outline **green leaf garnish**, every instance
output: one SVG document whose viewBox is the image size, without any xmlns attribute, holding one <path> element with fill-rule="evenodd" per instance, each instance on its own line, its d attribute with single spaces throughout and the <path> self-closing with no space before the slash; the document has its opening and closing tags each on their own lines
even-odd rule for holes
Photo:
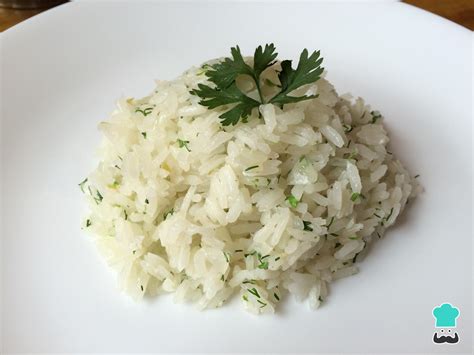
<svg viewBox="0 0 474 355">
<path fill-rule="evenodd" d="M 78 184 L 78 185 L 83 193 L 85 192 L 84 189 L 84 187 L 88 180 L 88 178 L 85 178 L 82 182 Z"/>
<path fill-rule="evenodd" d="M 146 116 L 152 112 L 153 108 L 151 107 L 147 108 L 146 108 L 143 110 L 139 108 L 138 108 L 134 111 L 137 112 L 141 113 L 145 116 Z"/>
<path fill-rule="evenodd" d="M 299 202 L 297 198 L 292 195 L 291 195 L 286 198 L 287 202 L 288 201 L 291 206 L 291 207 L 296 208 Z"/>
<path fill-rule="evenodd" d="M 353 129 L 354 128 L 350 125 L 345 124 L 341 125 L 343 126 L 345 132 L 348 133 L 352 131 Z"/>
<path fill-rule="evenodd" d="M 260 166 L 257 165 L 249 167 L 244 170 L 246 172 L 254 169 L 259 167 Z"/>
<path fill-rule="evenodd" d="M 281 64 L 282 69 L 278 76 L 281 84 L 281 92 L 274 96 L 269 102 L 282 105 L 301 101 L 317 97 L 316 95 L 295 97 L 288 94 L 304 85 L 316 82 L 320 77 L 324 70 L 325 69 L 320 66 L 324 58 L 320 58 L 320 51 L 315 51 L 309 56 L 308 50 L 304 49 L 300 56 L 298 65 L 296 69 L 293 69 L 290 60 L 284 60 Z"/>
<path fill-rule="evenodd" d="M 392 207 L 389 214 L 385 219 L 385 221 L 388 221 L 393 213 L 393 209 L 394 210 Z"/>
<path fill-rule="evenodd" d="M 183 148 L 183 147 L 189 152 L 191 152 L 191 150 L 189 149 L 187 144 L 190 142 L 187 140 L 183 140 L 179 139 L 177 140 L 179 148 Z"/>
<path fill-rule="evenodd" d="M 97 205 L 98 204 L 103 201 L 103 196 L 101 194 L 97 189 L 95 196 L 90 186 L 89 184 L 88 189 L 90 194 L 93 198 Z"/>
<path fill-rule="evenodd" d="M 172 209 L 168 211 L 163 214 L 163 220 L 166 220 L 169 215 L 173 215 L 174 211 L 174 208 L 172 208 Z"/>
<path fill-rule="evenodd" d="M 303 221 L 304 229 L 306 231 L 313 231 L 313 229 L 311 223 L 312 222 L 307 221 Z"/>
<path fill-rule="evenodd" d="M 215 85 L 213 87 L 203 84 L 198 84 L 198 88 L 190 91 L 201 98 L 200 104 L 210 109 L 235 103 L 234 107 L 219 116 L 223 126 L 236 125 L 241 119 L 244 123 L 254 109 L 267 102 L 281 106 L 317 97 L 317 95 L 303 96 L 288 96 L 292 91 L 304 85 L 312 83 L 318 80 L 324 69 L 320 66 L 323 60 L 319 51 L 314 51 L 310 56 L 307 49 L 302 50 L 297 68 L 293 70 L 290 59 L 281 62 L 281 70 L 278 75 L 281 89 L 275 96 L 268 100 L 263 97 L 261 87 L 261 74 L 268 68 L 274 64 L 277 56 L 276 49 L 273 44 L 266 44 L 264 48 L 261 46 L 257 47 L 254 53 L 253 68 L 246 63 L 238 46 L 231 48 L 231 57 L 211 66 L 205 73 L 209 81 Z M 241 91 L 236 84 L 236 78 L 240 75 L 249 75 L 255 83 L 259 96 L 259 100 L 252 99 Z M 268 80 L 262 81 L 265 86 L 279 86 Z"/>
<path fill-rule="evenodd" d="M 360 197 L 360 193 L 355 193 L 357 192 L 353 193 L 352 192 L 351 199 L 350 197 L 351 201 L 355 202 L 353 201 L 355 201 Z"/>
<path fill-rule="evenodd" d="M 379 111 L 372 111 L 370 112 L 372 116 L 372 122 L 370 123 L 374 124 L 378 119 L 382 117 L 382 116 Z"/>
<path fill-rule="evenodd" d="M 258 298 L 260 298 L 260 296 L 258 292 L 255 288 L 251 288 L 253 289 L 248 289 L 248 292 L 252 294 Z"/>
<path fill-rule="evenodd" d="M 257 282 L 254 280 L 246 280 L 241 283 L 245 284 L 254 284 Z"/>
<path fill-rule="evenodd" d="M 330 221 L 328 225 L 327 224 L 327 229 L 329 229 L 329 228 L 332 224 L 334 221 L 335 217 L 333 216 Z"/>
</svg>

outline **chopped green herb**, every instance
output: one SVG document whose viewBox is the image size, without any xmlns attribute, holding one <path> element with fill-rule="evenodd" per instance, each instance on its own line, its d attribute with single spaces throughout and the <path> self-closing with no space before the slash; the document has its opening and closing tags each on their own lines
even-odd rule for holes
<svg viewBox="0 0 474 355">
<path fill-rule="evenodd" d="M 332 233 L 328 234 L 334 237 L 338 237 L 338 234 L 334 233 Z"/>
<path fill-rule="evenodd" d="M 221 281 L 224 281 L 224 275 L 221 275 Z"/>
<path fill-rule="evenodd" d="M 178 139 L 177 141 L 179 146 L 179 148 L 183 148 L 184 147 L 188 152 L 192 152 L 191 151 L 188 146 L 189 141 L 185 140 Z"/>
<path fill-rule="evenodd" d="M 136 250 L 134 250 L 133 249 L 132 254 L 135 254 L 136 252 Z"/>
<path fill-rule="evenodd" d="M 124 211 L 125 220 L 128 220 L 128 215 L 126 210 L 124 208 L 123 213 Z"/>
<path fill-rule="evenodd" d="M 226 252 L 223 252 L 225 258 L 228 263 L 230 262 L 230 254 Z"/>
<path fill-rule="evenodd" d="M 149 200 L 147 199 L 145 199 L 145 204 L 149 204 Z"/>
<path fill-rule="evenodd" d="M 98 204 L 103 201 L 103 196 L 101 194 L 97 189 L 95 197 L 90 186 L 88 186 L 88 189 L 90 194 L 93 198 L 97 205 Z"/>
<path fill-rule="evenodd" d="M 297 198 L 292 195 L 291 195 L 286 198 L 287 202 L 288 201 L 291 206 L 291 207 L 296 208 L 299 202 Z"/>
<path fill-rule="evenodd" d="M 358 238 L 358 236 L 357 235 L 353 235 L 355 236 L 347 237 L 352 240 L 357 240 Z"/>
<path fill-rule="evenodd" d="M 244 257 L 252 256 L 256 254 L 257 252 L 256 251 L 252 251 L 251 253 L 244 254 Z"/>
<path fill-rule="evenodd" d="M 360 193 L 355 192 L 354 194 L 353 192 L 350 199 L 352 199 L 350 200 L 354 202 L 355 201 L 360 197 Z"/>
<path fill-rule="evenodd" d="M 352 160 L 356 160 L 357 162 L 356 156 L 359 154 L 355 151 L 351 153 L 345 153 L 343 156 L 344 159 Z"/>
<path fill-rule="evenodd" d="M 382 116 L 379 111 L 371 111 L 372 119 L 372 124 L 374 124 L 378 119 L 382 117 Z"/>
<path fill-rule="evenodd" d="M 344 131 L 347 133 L 351 132 L 353 129 L 354 128 L 350 125 L 343 124 Z"/>
<path fill-rule="evenodd" d="M 254 165 L 256 166 L 252 166 L 245 169 L 244 171 L 246 171 L 246 172 L 259 167 L 258 165 Z"/>
<path fill-rule="evenodd" d="M 174 213 L 174 208 L 172 208 L 172 209 L 164 213 L 163 218 L 163 220 L 166 220 L 169 215 L 173 215 Z"/>
<path fill-rule="evenodd" d="M 243 252 L 243 250 L 242 249 L 239 249 L 235 250 L 235 252 Z"/>
<path fill-rule="evenodd" d="M 251 288 L 253 289 L 248 289 L 248 293 L 249 291 L 250 293 L 258 298 L 260 298 L 260 296 L 258 292 L 255 288 Z"/>
<path fill-rule="evenodd" d="M 418 174 L 414 176 L 415 179 L 421 176 L 419 175 L 421 174 Z"/>
<path fill-rule="evenodd" d="M 114 167 L 120 170 L 122 169 L 117 165 L 114 166 Z"/>
<path fill-rule="evenodd" d="M 275 260 L 276 261 L 280 260 L 280 257 L 276 257 Z"/>
<path fill-rule="evenodd" d="M 381 239 L 381 234 L 380 236 L 379 232 L 377 232 L 378 238 Z"/>
<path fill-rule="evenodd" d="M 279 296 L 275 293 L 274 292 L 274 296 L 277 301 L 281 300 L 280 299 Z"/>
<path fill-rule="evenodd" d="M 357 259 L 357 258 L 360 253 L 356 253 L 352 260 L 352 263 L 355 263 Z"/>
<path fill-rule="evenodd" d="M 313 231 L 313 229 L 311 223 L 312 222 L 307 221 L 303 221 L 304 229 L 306 231 Z"/>
<path fill-rule="evenodd" d="M 243 284 L 255 284 L 256 282 L 256 281 L 252 279 L 253 280 L 247 280 L 243 281 Z"/>
<path fill-rule="evenodd" d="M 243 300 L 247 302 L 248 302 L 248 298 L 247 295 L 244 294 L 242 297 Z"/>
<path fill-rule="evenodd" d="M 90 219 L 87 219 L 86 222 L 86 227 L 88 227 L 92 225 L 92 223 Z"/>
<path fill-rule="evenodd" d="M 255 50 L 252 67 L 245 63 L 238 46 L 231 48 L 232 58 L 226 58 L 222 61 L 211 66 L 205 73 L 209 81 L 213 83 L 213 87 L 203 84 L 198 84 L 198 89 L 192 90 L 191 93 L 201 98 L 200 104 L 211 109 L 230 104 L 237 104 L 231 109 L 220 116 L 222 126 L 235 125 L 241 120 L 245 121 L 254 109 L 265 103 L 271 103 L 281 106 L 317 97 L 316 95 L 302 96 L 288 96 L 291 92 L 302 86 L 319 80 L 324 68 L 321 67 L 322 59 L 318 50 L 309 55 L 307 48 L 302 51 L 297 68 L 293 69 L 290 60 L 281 61 L 281 70 L 278 74 L 281 87 L 281 91 L 267 101 L 262 95 L 260 77 L 261 73 L 274 64 L 277 55 L 275 45 L 267 44 L 263 49 L 261 45 Z M 259 96 L 259 101 L 251 98 L 241 91 L 236 84 L 237 75 L 249 75 L 255 82 Z"/>
<path fill-rule="evenodd" d="M 140 285 L 141 291 L 144 291 L 144 289 L 143 285 Z"/>
<path fill-rule="evenodd" d="M 388 221 L 393 213 L 393 209 L 394 210 L 392 207 L 388 216 L 387 216 L 385 220 Z"/>
<path fill-rule="evenodd" d="M 146 116 L 152 112 L 153 110 L 153 108 L 151 107 L 147 108 L 146 108 L 143 110 L 139 108 L 138 108 L 134 111 L 137 112 L 141 113 L 145 116 Z"/>
<path fill-rule="evenodd" d="M 141 132 L 141 134 L 146 140 L 147 136 L 147 133 L 145 132 Z"/>
<path fill-rule="evenodd" d="M 267 255 L 263 256 L 259 253 L 257 253 L 257 257 L 260 263 L 257 267 L 260 269 L 268 269 L 268 262 L 263 260 L 267 258 L 271 255 Z"/>
<path fill-rule="evenodd" d="M 321 296 L 319 296 L 318 299 L 320 302 L 323 302 L 323 300 Z"/>
<path fill-rule="evenodd" d="M 267 304 L 267 303 L 260 301 L 262 300 L 257 300 L 257 302 L 261 304 L 260 308 L 262 308 L 266 306 Z"/>
<path fill-rule="evenodd" d="M 378 217 L 379 218 L 383 218 L 381 216 L 375 213 L 374 212 L 374 216 Z"/>
<path fill-rule="evenodd" d="M 351 140 L 349 140 L 346 146 L 346 148 L 350 148 L 349 147 L 351 143 Z"/>
<path fill-rule="evenodd" d="M 82 182 L 78 184 L 78 185 L 83 193 L 85 192 L 84 189 L 84 185 L 87 183 L 88 179 L 89 178 L 85 178 Z"/>
<path fill-rule="evenodd" d="M 329 228 L 332 224 L 335 218 L 334 216 L 333 216 L 330 221 L 330 222 L 327 226 L 328 230 Z"/>
</svg>

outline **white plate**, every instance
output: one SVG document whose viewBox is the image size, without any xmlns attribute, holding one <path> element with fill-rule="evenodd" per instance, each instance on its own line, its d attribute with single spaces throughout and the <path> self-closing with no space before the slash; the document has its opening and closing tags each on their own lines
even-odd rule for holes
<svg viewBox="0 0 474 355">
<path fill-rule="evenodd" d="M 336 351 L 341 352 L 436 352 L 468 352 L 472 345 L 471 198 L 472 181 L 471 120 L 471 32 L 444 19 L 400 3 L 334 3 L 164 2 L 129 2 L 113 3 L 74 2 L 47 12 L 6 31 L 2 36 L 2 166 L 2 243 L 2 306 L 3 350 L 9 352 L 163 351 L 306 352 Z M 276 315 L 256 317 L 242 311 L 239 304 L 200 313 L 190 306 L 174 305 L 170 297 L 135 304 L 116 290 L 114 277 L 99 256 L 91 240 L 79 229 L 84 210 L 83 198 L 76 184 L 95 166 L 94 153 L 100 138 L 96 126 L 113 109 L 115 100 L 124 95 L 139 97 L 154 89 L 154 78 L 171 79 L 193 64 L 227 54 L 231 45 L 239 44 L 246 54 L 265 42 L 275 42 L 281 58 L 296 58 L 303 47 L 322 50 L 329 78 L 341 93 L 348 91 L 361 96 L 385 115 L 395 151 L 414 174 L 419 173 L 426 192 L 409 207 L 400 223 L 375 245 L 369 256 L 360 264 L 361 272 L 356 276 L 333 283 L 328 301 L 316 313 L 292 300 L 285 302 Z M 457 331 L 461 340 L 458 344 L 435 345 L 432 341 L 435 326 L 431 308 L 447 300 L 461 310 Z"/>
</svg>

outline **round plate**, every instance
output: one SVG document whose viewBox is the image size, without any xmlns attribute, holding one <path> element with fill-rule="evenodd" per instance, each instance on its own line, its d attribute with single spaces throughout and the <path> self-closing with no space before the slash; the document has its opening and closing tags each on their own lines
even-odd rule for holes
<svg viewBox="0 0 474 355">
<path fill-rule="evenodd" d="M 401 3 L 279 2 L 230 2 L 226 1 L 158 2 L 72 2 L 37 16 L 2 34 L 2 244 L 2 306 L 3 350 L 7 352 L 173 352 L 387 352 L 468 352 L 472 345 L 472 123 L 471 118 L 472 32 L 443 19 Z M 363 98 L 385 116 L 395 153 L 421 181 L 426 191 L 407 209 L 397 225 L 372 247 L 371 253 L 360 264 L 360 274 L 332 283 L 328 300 L 315 313 L 293 300 L 285 300 L 275 315 L 257 317 L 244 312 L 238 301 L 214 311 L 197 312 L 192 306 L 175 304 L 170 296 L 136 303 L 117 291 L 114 276 L 96 251 L 94 243 L 79 227 L 86 208 L 77 184 L 92 170 L 100 136 L 95 126 L 113 110 L 115 101 L 122 96 L 141 97 L 154 89 L 154 79 L 172 79 L 189 67 L 211 58 L 227 55 L 231 46 L 238 43 L 244 53 L 251 53 L 257 45 L 274 42 L 282 58 L 297 58 L 303 48 L 321 49 L 329 79 L 341 94 L 348 91 Z M 448 301 L 461 311 L 456 327 L 460 341 L 456 344 L 434 344 L 432 338 L 436 330 L 432 308 Z"/>
</svg>

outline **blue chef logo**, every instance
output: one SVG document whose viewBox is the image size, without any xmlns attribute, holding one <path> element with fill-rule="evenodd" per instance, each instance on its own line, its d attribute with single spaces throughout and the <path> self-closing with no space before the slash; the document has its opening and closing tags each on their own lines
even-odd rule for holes
<svg viewBox="0 0 474 355">
<path fill-rule="evenodd" d="M 437 329 L 434 334 L 433 339 L 434 343 L 440 344 L 444 343 L 453 344 L 459 342 L 459 337 L 456 331 L 455 333 L 456 324 L 456 320 L 460 313 L 459 309 L 455 307 L 449 303 L 444 303 L 433 309 L 432 313 L 436 321 L 435 326 Z"/>
</svg>

